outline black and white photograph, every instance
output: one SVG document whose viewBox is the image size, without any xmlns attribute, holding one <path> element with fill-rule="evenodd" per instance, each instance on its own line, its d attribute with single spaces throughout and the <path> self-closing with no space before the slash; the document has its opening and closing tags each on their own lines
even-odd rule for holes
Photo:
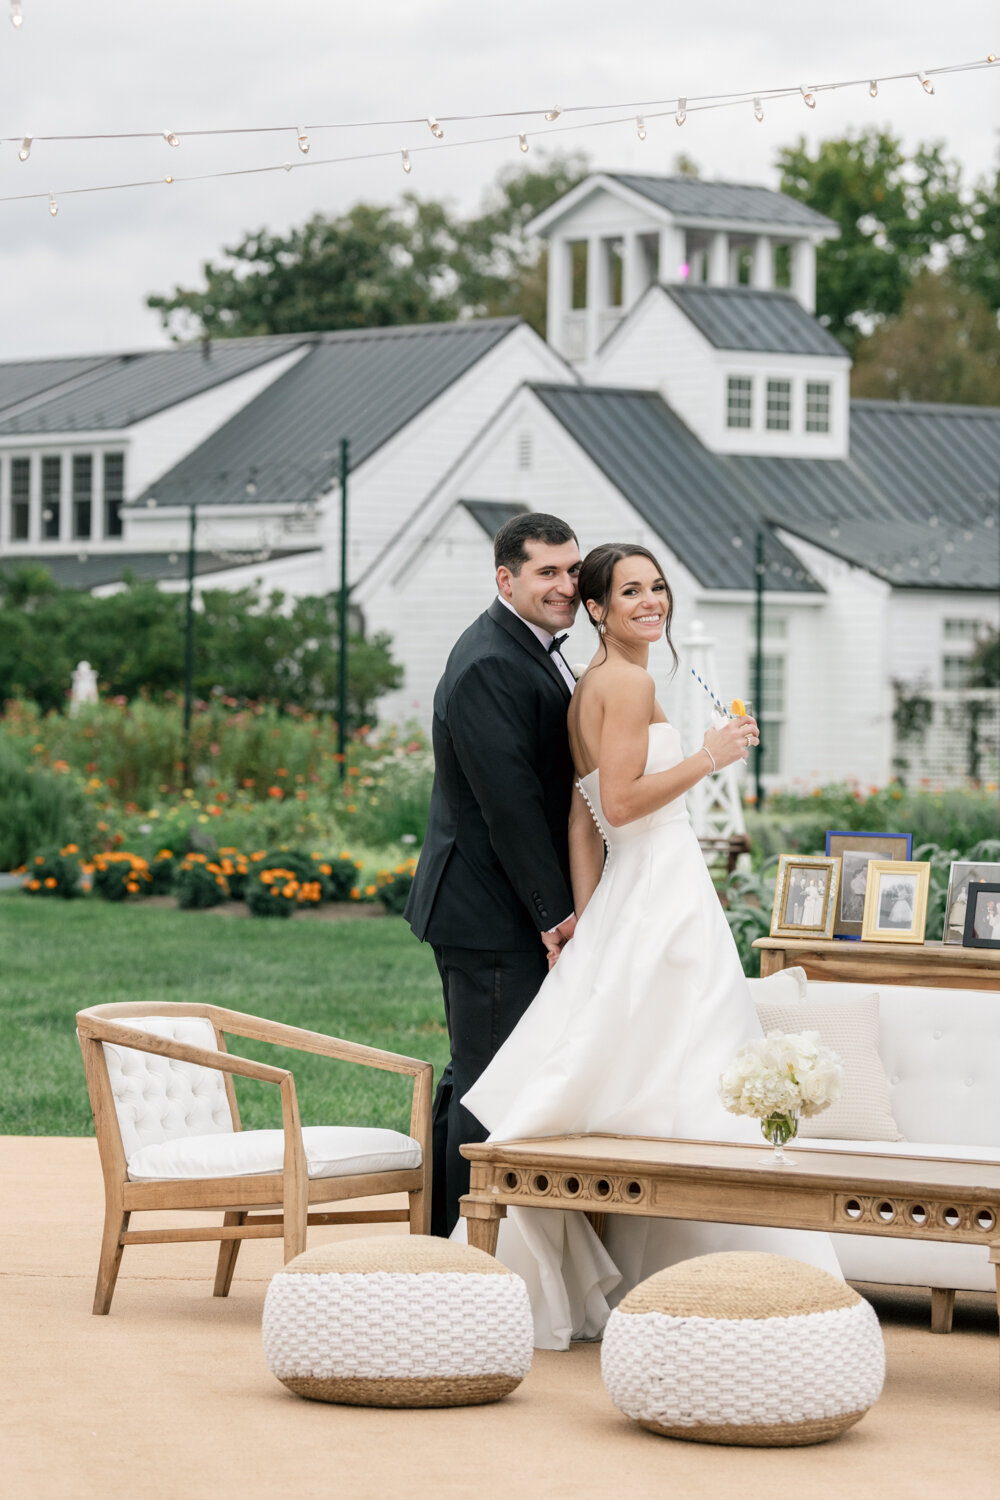
<svg viewBox="0 0 1000 1500">
<path fill-rule="evenodd" d="M 832 937 L 858 939 L 862 936 L 869 863 L 874 860 L 909 860 L 912 852 L 912 835 L 906 833 L 831 830 L 826 832 L 826 855 L 840 857 L 842 864 L 839 893 L 832 931 Z"/>
<path fill-rule="evenodd" d="M 951 865 L 945 911 L 943 939 L 945 943 L 962 944 L 964 940 L 970 884 L 986 882 L 1000 882 L 1000 862 L 954 861 Z"/>
<path fill-rule="evenodd" d="M 967 886 L 966 914 L 963 941 L 965 946 L 1000 948 L 1000 879 L 984 882 L 969 882 Z"/>
<path fill-rule="evenodd" d="M 840 877 L 840 860 L 833 858 L 791 855 L 781 857 L 776 885 L 771 928 L 771 936 L 829 936 L 836 908 L 837 889 Z"/>
<path fill-rule="evenodd" d="M 864 940 L 923 943 L 924 939 L 929 888 L 930 864 L 924 861 L 876 861 L 869 864 L 862 936 Z"/>
</svg>

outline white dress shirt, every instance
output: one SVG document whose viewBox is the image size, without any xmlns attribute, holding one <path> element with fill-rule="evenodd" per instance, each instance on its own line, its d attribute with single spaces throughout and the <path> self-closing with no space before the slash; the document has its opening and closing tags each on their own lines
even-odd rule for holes
<svg viewBox="0 0 1000 1500">
<path fill-rule="evenodd" d="M 555 636 L 531 622 L 525 620 L 504 596 L 498 593 L 498 601 L 521 621 L 537 638 L 549 654 L 572 694 L 576 685 L 576 680 L 559 649 L 549 652 L 549 648 Z M 557 931 L 557 926 L 547 930 L 551 933 Z M 574 914 L 570 913 L 566 920 Z"/>
</svg>

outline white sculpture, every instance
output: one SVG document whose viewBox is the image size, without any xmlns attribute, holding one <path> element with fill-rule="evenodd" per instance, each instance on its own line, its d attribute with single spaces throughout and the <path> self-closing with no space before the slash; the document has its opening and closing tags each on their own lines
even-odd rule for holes
<svg viewBox="0 0 1000 1500">
<path fill-rule="evenodd" d="M 79 661 L 71 676 L 72 682 L 69 709 L 70 714 L 74 714 L 82 704 L 96 703 L 98 699 L 97 680 L 97 673 L 87 660 Z"/>
</svg>

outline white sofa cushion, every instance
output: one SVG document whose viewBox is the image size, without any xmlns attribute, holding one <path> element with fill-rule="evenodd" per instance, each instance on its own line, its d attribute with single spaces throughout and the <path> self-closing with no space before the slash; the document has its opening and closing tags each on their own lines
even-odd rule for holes
<svg viewBox="0 0 1000 1500">
<path fill-rule="evenodd" d="M 816 1117 L 801 1119 L 799 1136 L 868 1141 L 899 1141 L 903 1139 L 891 1112 L 888 1079 L 879 1054 L 879 997 L 873 993 L 863 998 L 835 1005 L 809 1002 L 805 1004 L 757 1001 L 757 1011 L 764 1033 L 774 1030 L 786 1032 L 817 1031 L 822 1039 L 844 1062 L 844 1074 L 841 1098 Z"/>
<path fill-rule="evenodd" d="M 183 1137 L 140 1148 L 128 1157 L 128 1174 L 130 1181 L 141 1182 L 246 1176 L 279 1173 L 283 1170 L 284 1133 L 280 1128 Z M 418 1141 L 390 1129 L 358 1127 L 304 1127 L 302 1132 L 308 1175 L 312 1179 L 411 1169 L 421 1166 L 422 1154 Z"/>
<path fill-rule="evenodd" d="M 142 1148 L 158 1145 L 182 1134 L 201 1136 L 233 1132 L 232 1117 L 223 1072 L 111 1043 L 103 1044 L 126 1159 Z M 131 1029 L 213 1052 L 218 1050 L 214 1027 L 209 1019 L 188 1015 L 154 1015 L 128 1018 L 124 1023 Z"/>
<path fill-rule="evenodd" d="M 807 998 L 808 982 L 804 967 L 793 966 L 762 978 L 752 978 L 747 981 L 755 1004 L 763 1002 L 795 1004 L 802 1002 Z"/>
</svg>

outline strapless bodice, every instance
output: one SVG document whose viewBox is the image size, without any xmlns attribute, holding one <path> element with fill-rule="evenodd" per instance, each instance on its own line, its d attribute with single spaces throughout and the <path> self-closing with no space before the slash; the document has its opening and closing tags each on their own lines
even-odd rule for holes
<svg viewBox="0 0 1000 1500">
<path fill-rule="evenodd" d="M 614 827 L 603 812 L 600 795 L 600 772 L 598 768 L 578 780 L 577 784 L 587 801 L 598 827 L 610 849 L 618 848 L 646 835 L 651 831 L 668 824 L 690 821 L 685 799 L 681 796 L 651 814 L 619 827 Z M 644 776 L 672 769 L 684 759 L 679 733 L 672 724 L 657 721 L 649 726 L 648 747 Z"/>
</svg>

